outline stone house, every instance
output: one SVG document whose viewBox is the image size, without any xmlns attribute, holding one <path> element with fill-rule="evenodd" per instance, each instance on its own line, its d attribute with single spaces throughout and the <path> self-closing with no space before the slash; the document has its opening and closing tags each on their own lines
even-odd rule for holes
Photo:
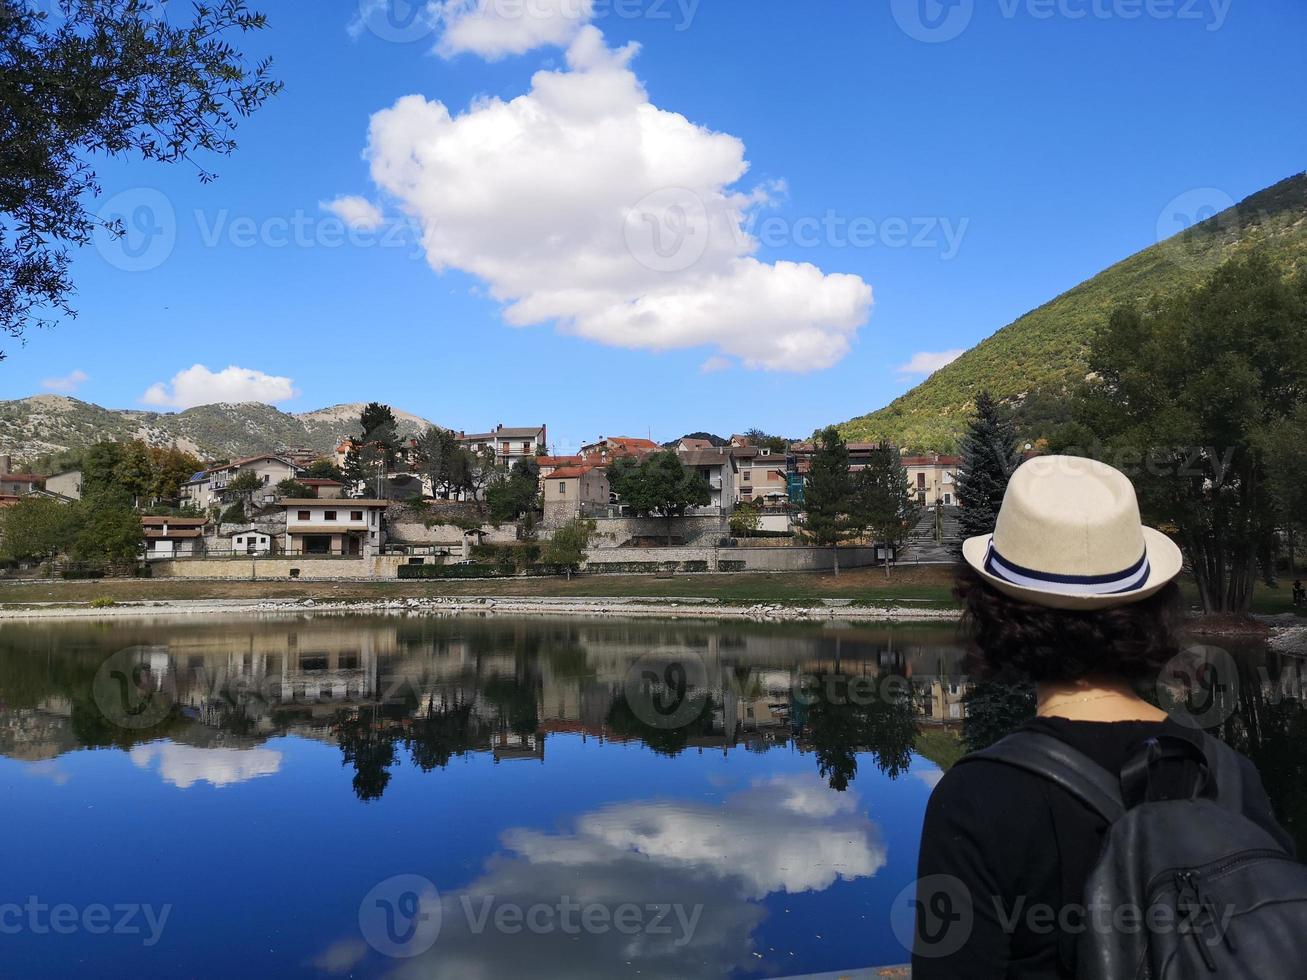
<svg viewBox="0 0 1307 980">
<path fill-rule="evenodd" d="M 601 467 L 589 464 L 557 468 L 544 480 L 545 488 L 543 496 L 544 526 L 557 528 L 570 519 L 582 516 L 591 516 L 610 505 L 611 493 L 606 471 Z"/>
</svg>

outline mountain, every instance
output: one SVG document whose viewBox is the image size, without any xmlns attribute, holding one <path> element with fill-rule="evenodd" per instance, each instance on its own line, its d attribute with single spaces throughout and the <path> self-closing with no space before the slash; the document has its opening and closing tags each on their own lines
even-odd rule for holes
<svg viewBox="0 0 1307 980">
<path fill-rule="evenodd" d="M 973 409 L 974 396 L 983 388 L 1010 405 L 1019 405 L 1027 395 L 1036 395 L 1043 410 L 1086 374 L 1085 347 L 1091 332 L 1106 321 L 1114 307 L 1195 287 L 1223 261 L 1260 246 L 1289 273 L 1307 264 L 1307 176 L 1307 172 L 1276 184 L 1176 236 L 1133 255 L 1006 326 L 880 410 L 837 426 L 847 439 L 870 440 L 887 438 L 912 450 L 952 450 Z"/>
<path fill-rule="evenodd" d="M 205 458 L 234 458 L 261 452 L 303 448 L 325 453 L 334 449 L 341 437 L 356 433 L 363 403 L 343 404 L 299 414 L 288 414 L 262 403 L 220 404 L 200 406 L 176 413 L 107 409 L 66 396 L 40 395 L 0 403 L 0 452 L 24 461 L 66 449 L 80 449 L 100 441 L 139 438 L 153 445 L 174 445 Z M 413 436 L 431 425 L 426 419 L 394 409 L 401 437 Z"/>
</svg>

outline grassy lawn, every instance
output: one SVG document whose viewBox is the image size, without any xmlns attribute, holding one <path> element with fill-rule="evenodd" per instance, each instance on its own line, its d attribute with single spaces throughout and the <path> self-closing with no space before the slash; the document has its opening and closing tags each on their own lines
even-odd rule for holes
<svg viewBox="0 0 1307 980">
<path fill-rule="evenodd" d="M 867 604 L 907 603 L 929 607 L 954 606 L 951 596 L 952 571 L 944 566 L 920 566 L 893 570 L 889 583 L 880 569 L 852 569 L 837 576 L 811 572 L 698 574 L 668 577 L 607 575 L 591 577 L 465 581 L 370 581 L 350 582 L 141 580 L 127 579 L 48 583 L 0 582 L 0 604 L 87 602 L 100 597 L 124 601 L 215 599 L 308 598 L 327 600 L 366 600 L 431 596 L 666 597 L 703 597 L 734 603 L 805 603 L 824 598 L 844 598 Z"/>
</svg>

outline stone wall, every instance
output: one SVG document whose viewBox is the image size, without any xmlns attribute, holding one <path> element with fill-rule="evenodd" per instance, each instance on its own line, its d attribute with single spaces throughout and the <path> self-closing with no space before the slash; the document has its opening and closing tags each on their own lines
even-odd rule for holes
<svg viewBox="0 0 1307 980">
<path fill-rule="evenodd" d="M 591 539 L 591 550 L 620 548 L 636 537 L 647 537 L 665 540 L 668 530 L 668 522 L 664 519 L 655 517 L 637 518 L 626 517 L 622 518 L 595 518 L 596 529 Z M 682 540 L 686 545 L 703 547 L 717 544 L 719 540 L 729 534 L 729 520 L 718 516 L 681 518 L 672 522 L 671 530 L 674 538 Z"/>
<path fill-rule="evenodd" d="M 365 558 L 322 557 L 318 556 L 290 557 L 219 557 L 156 561 L 151 563 L 152 576 L 159 578 L 196 578 L 246 580 L 325 580 L 396 579 L 398 566 L 409 563 L 408 557 L 387 555 Z M 291 576 L 292 569 L 299 569 L 298 576 Z"/>
<path fill-rule="evenodd" d="M 652 566 L 665 563 L 674 563 L 682 569 L 689 567 L 689 563 L 706 563 L 706 571 L 826 571 L 833 567 L 832 551 L 828 548 L 810 547 L 715 548 L 709 547 L 664 547 L 660 548 L 612 548 L 591 550 L 585 566 L 590 571 L 601 571 L 605 565 L 616 567 L 623 566 L 632 571 L 655 570 Z M 846 568 L 873 565 L 876 560 L 876 550 L 870 547 L 848 547 L 840 549 L 840 568 Z M 646 564 L 652 567 L 646 569 L 635 568 Z"/>
</svg>

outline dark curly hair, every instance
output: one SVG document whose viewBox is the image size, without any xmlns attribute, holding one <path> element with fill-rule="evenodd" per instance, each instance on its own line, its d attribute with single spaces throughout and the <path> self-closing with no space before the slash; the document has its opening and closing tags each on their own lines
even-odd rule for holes
<svg viewBox="0 0 1307 980">
<path fill-rule="evenodd" d="M 981 677 L 1034 681 L 1073 681 L 1090 676 L 1116 676 L 1132 682 L 1154 679 L 1164 665 L 1180 652 L 1179 626 L 1183 611 L 1179 589 L 1174 582 L 1143 601 L 1107 609 L 1086 611 L 1059 610 L 1023 602 L 994 588 L 966 564 L 958 572 L 954 595 L 964 603 L 962 630 L 968 643 L 972 670 Z"/>
</svg>

